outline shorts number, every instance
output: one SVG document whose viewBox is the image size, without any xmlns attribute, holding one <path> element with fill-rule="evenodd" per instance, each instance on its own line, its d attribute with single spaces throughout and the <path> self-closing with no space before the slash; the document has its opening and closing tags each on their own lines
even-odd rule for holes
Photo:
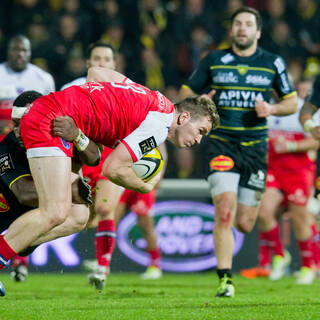
<svg viewBox="0 0 320 320">
<path fill-rule="evenodd" d="M 143 88 L 136 86 L 136 84 L 135 83 L 123 84 L 111 82 L 110 84 L 114 87 L 128 90 L 132 90 L 137 93 L 144 94 L 146 95 L 147 93 Z"/>
</svg>

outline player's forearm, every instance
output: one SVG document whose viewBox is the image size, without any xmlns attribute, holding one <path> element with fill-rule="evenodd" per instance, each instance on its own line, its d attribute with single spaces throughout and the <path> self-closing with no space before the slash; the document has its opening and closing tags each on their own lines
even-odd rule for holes
<svg viewBox="0 0 320 320">
<path fill-rule="evenodd" d="M 140 178 L 138 178 L 132 168 L 126 166 L 116 167 L 112 165 L 104 165 L 103 170 L 103 174 L 111 181 L 116 184 L 140 193 L 147 193 L 151 191 L 152 191 L 153 187 L 148 183 L 143 182 Z"/>
<path fill-rule="evenodd" d="M 300 111 L 299 116 L 300 123 L 301 123 L 303 127 L 305 123 L 308 120 L 312 120 L 312 117 L 314 113 L 318 110 L 317 107 L 310 103 L 311 102 L 306 101 Z"/>
<path fill-rule="evenodd" d="M 319 141 L 316 140 L 312 138 L 306 138 L 306 139 L 295 142 L 296 146 L 296 151 L 294 152 L 306 152 L 310 150 L 314 150 L 318 149 L 319 145 Z"/>
<path fill-rule="evenodd" d="M 272 105 L 273 110 L 272 114 L 276 116 L 284 116 L 292 114 L 296 112 L 297 112 L 298 106 L 298 100 L 296 95 L 293 96 L 285 99 L 284 99 L 278 103 Z"/>
<path fill-rule="evenodd" d="M 99 67 L 92 67 L 88 69 L 87 80 L 87 82 L 119 82 L 117 83 L 123 82 L 126 78 L 125 76 L 120 73 L 110 69 Z"/>
<path fill-rule="evenodd" d="M 101 158 L 101 153 L 98 146 L 94 142 L 90 140 L 90 141 L 86 149 L 80 152 L 79 151 L 79 156 L 82 163 L 89 166 L 97 166 Z"/>
</svg>

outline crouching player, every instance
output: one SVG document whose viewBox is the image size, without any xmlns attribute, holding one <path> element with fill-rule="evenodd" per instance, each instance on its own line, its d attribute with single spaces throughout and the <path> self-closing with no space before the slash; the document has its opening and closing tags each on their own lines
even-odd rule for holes
<svg viewBox="0 0 320 320">
<path fill-rule="evenodd" d="M 25 150 L 20 135 L 20 120 L 26 109 L 34 100 L 42 95 L 35 91 L 27 91 L 18 96 L 14 103 L 14 106 L 12 111 L 13 131 L 8 134 L 0 144 L 0 211 L 6 213 L 1 215 L 0 220 L 0 233 L 4 231 L 19 217 L 24 214 L 32 208 L 38 207 L 38 198 L 36 190 L 31 174 Z M 82 179 L 78 175 L 74 174 L 72 184 L 72 198 L 73 204 L 71 209 L 69 218 L 60 226 L 52 230 L 52 232 L 34 242 L 24 253 L 32 252 L 33 248 L 42 243 L 80 231 L 85 227 L 89 217 L 89 210 L 86 204 L 92 203 L 91 198 L 91 190 L 88 184 Z M 25 257 L 16 256 L 13 260 L 12 264 L 14 268 L 12 275 L 16 281 L 23 281 L 27 274 L 27 261 Z M 91 146 L 88 150 L 84 150 L 79 156 L 82 159 L 86 159 L 86 163 L 94 165 L 100 160 L 100 153 L 96 146 L 91 141 Z M 0 289 L 0 294 L 4 296 L 4 290 Z M 68 142 L 64 141 L 65 145 Z M 96 152 L 93 151 L 95 147 Z"/>
</svg>

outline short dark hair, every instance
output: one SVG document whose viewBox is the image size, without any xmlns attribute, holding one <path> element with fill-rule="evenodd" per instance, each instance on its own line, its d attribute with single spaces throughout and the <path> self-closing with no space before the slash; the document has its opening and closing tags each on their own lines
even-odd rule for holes
<svg viewBox="0 0 320 320">
<path fill-rule="evenodd" d="M 231 24 L 233 24 L 235 18 L 238 14 L 243 13 L 249 13 L 255 16 L 256 19 L 257 29 L 260 30 L 262 29 L 262 19 L 260 13 L 255 9 L 251 7 L 247 6 L 242 6 L 232 14 L 231 19 Z"/>
<path fill-rule="evenodd" d="M 18 96 L 13 103 L 13 106 L 18 107 L 24 107 L 28 104 L 32 103 L 33 102 L 38 98 L 42 96 L 42 94 L 36 91 L 25 91 Z"/>
<path fill-rule="evenodd" d="M 113 46 L 109 43 L 105 41 L 99 40 L 94 42 L 89 45 L 86 51 L 86 58 L 89 59 L 90 59 L 93 49 L 99 47 L 103 47 L 111 49 L 111 50 L 113 54 L 114 59 L 115 58 L 116 52 Z"/>
<path fill-rule="evenodd" d="M 215 103 L 211 99 L 201 96 L 192 96 L 188 97 L 174 105 L 176 110 L 180 113 L 185 111 L 189 112 L 192 119 L 196 120 L 200 118 L 207 117 L 209 118 L 212 125 L 212 130 L 218 127 L 220 123 L 220 119 Z"/>
</svg>

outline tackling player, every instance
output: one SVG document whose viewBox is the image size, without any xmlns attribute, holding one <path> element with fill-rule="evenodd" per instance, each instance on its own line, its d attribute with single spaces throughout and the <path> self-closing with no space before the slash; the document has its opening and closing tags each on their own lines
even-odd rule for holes
<svg viewBox="0 0 320 320">
<path fill-rule="evenodd" d="M 112 182 L 143 193 L 150 192 L 161 177 L 159 175 L 146 183 L 137 177 L 131 167 L 133 162 L 138 160 L 146 153 L 167 139 L 179 147 L 186 147 L 200 142 L 203 136 L 218 125 L 219 119 L 213 102 L 201 97 L 188 98 L 174 105 L 160 93 L 152 91 L 140 85 L 128 81 L 126 77 L 114 71 L 100 68 L 90 68 L 88 74 L 88 80 L 102 80 L 111 82 L 91 82 L 81 86 L 73 86 L 60 92 L 51 93 L 36 100 L 28 112 L 21 120 L 21 135 L 26 149 L 31 171 L 36 187 L 39 199 L 39 209 L 32 210 L 12 223 L 6 235 L 0 237 L 0 253 L 3 258 L 0 262 L 1 269 L 5 266 L 6 262 L 19 252 L 42 237 L 44 237 L 67 219 L 71 204 L 71 161 L 73 144 L 65 144 L 58 136 L 60 131 L 51 127 L 58 122 L 61 116 L 72 117 L 79 129 L 77 135 L 71 139 L 79 150 L 84 150 L 88 145 L 89 139 L 115 149 L 103 164 L 103 172 Z"/>
<path fill-rule="evenodd" d="M 258 40 L 261 36 L 262 22 L 259 12 L 249 7 L 242 7 L 232 15 L 230 35 L 232 44 L 230 49 L 210 52 L 201 62 L 199 66 L 179 92 L 181 98 L 193 95 L 195 91 L 200 94 L 210 91 L 214 94 L 213 99 L 216 104 L 221 120 L 221 125 L 205 139 L 202 144 L 208 179 L 215 208 L 215 221 L 214 232 L 215 252 L 217 259 L 217 271 L 220 281 L 216 297 L 233 297 L 235 292 L 232 280 L 232 260 L 234 244 L 232 225 L 236 226 L 243 234 L 251 231 L 255 223 L 261 196 L 265 186 L 267 166 L 267 127 L 266 118 L 270 115 L 284 116 L 296 112 L 297 106 L 297 97 L 287 76 L 285 64 L 281 57 L 268 52 L 258 47 Z M 273 89 L 281 99 L 279 103 L 269 104 Z"/>
<path fill-rule="evenodd" d="M 38 206 L 38 199 L 37 194 L 28 163 L 24 147 L 20 137 L 20 129 L 19 131 L 20 120 L 26 109 L 33 101 L 42 95 L 34 91 L 27 91 L 19 95 L 15 101 L 12 111 L 12 119 L 14 126 L 13 131 L 8 134 L 0 144 L 0 168 L 1 172 L 0 181 L 0 209 L 3 213 L 0 218 L 0 233 L 7 229 L 16 219 L 31 209 Z M 72 197 L 73 205 L 68 219 L 60 226 L 56 228 L 44 238 L 40 238 L 37 242 L 31 244 L 31 246 L 36 246 L 44 242 L 48 241 L 80 231 L 85 227 L 89 217 L 89 212 L 87 206 L 82 205 L 92 203 L 91 198 L 91 192 L 89 186 L 81 179 L 74 174 L 72 186 Z M 24 262 L 19 264 L 13 261 L 14 270 L 12 274 L 17 281 L 23 281 L 27 274 L 26 264 L 26 260 L 18 259 Z M 87 159 L 87 163 L 92 165 L 96 164 L 99 159 L 99 152 L 95 146 L 97 152 L 93 153 L 90 149 L 84 151 L 82 157 Z M 30 247 L 28 251 L 33 250 Z"/>
</svg>

